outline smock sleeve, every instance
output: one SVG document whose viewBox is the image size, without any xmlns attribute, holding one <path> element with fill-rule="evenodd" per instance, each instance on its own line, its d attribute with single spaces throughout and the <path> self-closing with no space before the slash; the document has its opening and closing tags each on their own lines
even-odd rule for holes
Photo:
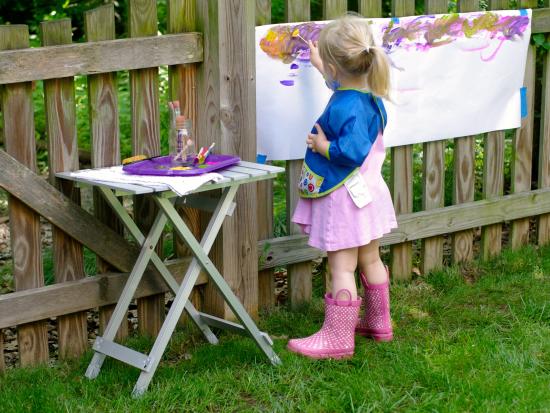
<svg viewBox="0 0 550 413">
<path fill-rule="evenodd" d="M 379 125 L 374 114 L 360 111 L 356 114 L 344 115 L 336 139 L 330 141 L 330 145 L 327 153 L 327 157 L 332 163 L 347 166 L 360 167 L 366 158 L 378 134 Z"/>
</svg>

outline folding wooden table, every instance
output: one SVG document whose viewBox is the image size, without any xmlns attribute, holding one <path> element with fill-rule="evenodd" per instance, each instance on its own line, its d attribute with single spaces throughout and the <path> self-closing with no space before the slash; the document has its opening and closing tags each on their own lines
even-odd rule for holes
<svg viewBox="0 0 550 413">
<path fill-rule="evenodd" d="M 238 188 L 242 184 L 273 178 L 285 169 L 272 166 L 241 161 L 241 163 L 218 172 L 223 176 L 222 180 L 205 184 L 183 197 L 183 202 L 194 207 L 203 207 L 213 213 L 208 226 L 200 242 L 196 239 L 175 208 L 175 201 L 179 197 L 164 184 L 140 184 L 120 183 L 88 179 L 69 173 L 57 173 L 57 177 L 97 187 L 131 234 L 141 246 L 141 250 L 103 335 L 96 338 L 93 346 L 94 354 L 85 375 L 91 380 L 98 376 L 106 356 L 111 357 L 142 370 L 133 390 L 133 396 L 139 396 L 145 392 L 154 374 L 183 310 L 187 312 L 193 321 L 212 345 L 219 341 L 209 327 L 226 329 L 250 335 L 257 345 L 274 365 L 280 364 L 280 360 L 272 348 L 273 342 L 267 334 L 260 331 L 207 255 L 210 250 L 226 216 L 231 215 L 235 206 L 233 201 Z M 150 353 L 144 354 L 114 342 L 115 335 L 126 314 L 130 303 L 150 261 L 155 266 L 169 287 L 176 295 Z M 181 284 L 174 279 L 164 263 L 155 252 L 155 247 L 168 220 L 171 222 L 178 235 L 186 242 L 194 255 Z M 206 272 L 242 325 L 232 322 L 198 311 L 189 300 L 189 296 L 199 275 L 201 268 Z M 117 197 L 121 195 L 141 195 L 150 193 L 160 209 L 148 234 L 144 236 Z M 201 196 L 199 193 L 222 188 L 222 195 L 218 200 Z M 214 205 L 208 204 L 214 200 Z"/>
</svg>

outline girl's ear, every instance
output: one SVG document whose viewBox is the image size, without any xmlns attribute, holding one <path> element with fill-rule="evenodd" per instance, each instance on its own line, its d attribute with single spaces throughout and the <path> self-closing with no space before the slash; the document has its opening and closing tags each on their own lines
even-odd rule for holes
<svg viewBox="0 0 550 413">
<path fill-rule="evenodd" d="M 328 64 L 328 74 L 330 75 L 331 79 L 336 79 L 337 74 L 337 70 L 335 66 L 333 64 L 329 63 Z"/>
</svg>

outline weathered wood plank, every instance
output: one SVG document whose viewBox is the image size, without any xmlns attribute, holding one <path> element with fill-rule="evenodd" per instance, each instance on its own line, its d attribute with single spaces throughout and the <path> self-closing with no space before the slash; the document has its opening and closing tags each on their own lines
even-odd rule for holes
<svg viewBox="0 0 550 413">
<path fill-rule="evenodd" d="M 546 33 L 550 32 L 550 8 L 544 8 L 540 9 L 534 9 L 532 16 L 532 27 L 531 25 L 532 34 L 541 33 Z M 545 6 L 548 7 L 548 1 Z"/>
<path fill-rule="evenodd" d="M 214 141 L 217 147 L 221 147 L 220 106 L 220 77 L 219 46 L 220 38 L 218 24 L 218 14 L 217 2 L 210 0 L 197 2 L 197 29 L 204 34 L 204 62 L 199 67 L 197 73 L 198 106 L 197 145 L 207 145 Z M 223 301 L 215 289 L 210 287 L 205 287 L 204 308 L 208 313 L 226 317 Z M 223 239 L 225 235 L 223 226 L 211 250 L 210 257 L 222 275 L 225 273 L 223 258 Z M 201 213 L 201 228 L 205 229 L 211 214 Z"/>
<path fill-rule="evenodd" d="M 202 42 L 202 35 L 198 33 L 186 33 L 173 35 L 104 41 L 38 48 L 27 48 L 23 50 L 0 52 L 0 84 L 16 83 L 37 80 L 59 78 L 147 68 L 168 65 L 201 62 L 203 57 Z"/>
<path fill-rule="evenodd" d="M 158 68 L 149 68 L 130 71 L 130 82 L 132 117 L 132 143 L 134 155 L 141 154 L 148 156 L 156 156 L 160 154 L 159 90 Z M 157 3 L 153 0 L 129 0 L 129 37 L 157 36 Z M 156 336 L 161 327 L 164 316 L 164 294 L 154 297 L 150 297 L 138 300 L 138 325 L 141 333 Z M 152 225 L 158 208 L 151 197 L 134 197 L 134 213 L 141 231 L 147 234 Z M 157 255 L 163 256 L 162 237 L 156 247 Z"/>
<path fill-rule="evenodd" d="M 271 0 L 256 0 L 256 25 L 263 25 L 271 23 Z"/>
<path fill-rule="evenodd" d="M 412 188 L 412 157 L 413 145 L 391 148 L 391 189 L 396 215 L 412 212 L 412 201 L 413 197 Z M 391 273 L 393 278 L 399 280 L 410 279 L 412 272 L 412 243 L 405 243 L 402 245 L 396 245 L 391 248 Z M 398 17 L 415 15 L 414 0 L 394 0 L 391 2 L 392 12 L 392 16 Z"/>
<path fill-rule="evenodd" d="M 0 375 L 5 369 L 4 349 L 4 335 L 2 330 L 0 328 Z"/>
<path fill-rule="evenodd" d="M 497 131 L 486 134 L 484 141 L 483 198 L 489 198 L 503 195 L 504 179 L 504 154 L 505 140 L 504 131 Z M 485 260 L 495 256 L 500 253 L 502 244 L 502 225 L 497 224 L 481 228 L 481 258 Z M 493 0 L 489 2 L 489 9 L 494 10 L 503 10 L 508 8 L 508 0 Z"/>
<path fill-rule="evenodd" d="M 100 256 L 120 271 L 129 272 L 132 268 L 139 253 L 138 249 L 130 244 L 121 236 L 112 230 L 67 198 L 34 172 L 22 165 L 5 152 L 0 150 L 0 167 L 3 172 L 0 176 L 0 186 L 30 208 L 61 229 Z"/>
<path fill-rule="evenodd" d="M 190 64 L 186 65 L 169 66 L 169 91 L 170 101 L 178 100 L 180 103 L 181 113 L 192 120 L 191 136 L 196 139 L 197 112 L 196 65 Z M 176 33 L 196 30 L 196 0 L 169 0 L 168 5 L 168 33 Z M 201 235 L 200 216 L 199 210 L 181 205 L 176 206 L 176 208 L 197 239 Z M 174 250 L 177 257 L 191 256 L 191 251 L 174 229 L 173 234 Z M 190 299 L 197 309 L 201 311 L 202 300 L 200 291 L 196 287 L 191 294 Z M 182 323 L 187 319 L 185 313 L 182 317 Z"/>
<path fill-rule="evenodd" d="M 523 191 L 531 190 L 532 161 L 533 138 L 534 124 L 534 101 L 536 50 L 533 45 L 529 45 L 523 85 L 527 90 L 527 116 L 521 120 L 521 127 L 517 129 L 513 139 L 512 152 L 511 192 L 515 193 Z M 512 222 L 510 235 L 511 245 L 513 249 L 517 249 L 529 242 L 529 219 L 523 219 L 518 221 Z M 537 0 L 520 0 L 518 6 L 525 8 L 537 8 Z"/>
<path fill-rule="evenodd" d="M 291 22 L 310 21 L 310 0 L 285 0 L 285 19 L 287 22 Z"/>
<path fill-rule="evenodd" d="M 546 188 L 529 192 L 524 192 L 497 198 L 455 205 L 448 207 L 400 215 L 398 219 L 399 227 L 383 237 L 380 241 L 381 245 L 392 245 L 408 241 L 446 234 L 480 226 L 489 225 L 550 212 L 550 189 Z M 307 245 L 307 236 L 301 235 L 265 240 L 259 243 L 258 249 L 261 255 L 262 268 L 267 268 L 320 258 L 324 253 Z M 458 215 L 462 219 L 455 219 Z"/>
<path fill-rule="evenodd" d="M 256 106 L 255 83 L 255 1 L 229 0 L 219 4 L 220 72 L 220 97 L 222 144 L 222 153 L 235 153 L 246 161 L 256 161 Z M 237 207 L 232 218 L 227 219 L 224 224 L 223 250 L 224 249 L 223 263 L 225 279 L 242 302 L 246 310 L 255 318 L 258 314 L 258 271 L 257 242 L 258 238 L 257 215 L 257 200 L 256 185 L 242 185 L 236 197 Z M 226 314 L 230 310 L 226 305 Z"/>
<path fill-rule="evenodd" d="M 475 175 L 475 136 L 459 137 L 454 140 L 453 203 L 455 204 L 473 201 L 474 197 Z M 468 230 L 453 235 L 452 240 L 452 254 L 453 262 L 469 261 L 473 259 L 473 230 Z M 479 10 L 479 0 L 462 0 L 457 3 L 459 12 L 471 12 Z"/>
<path fill-rule="evenodd" d="M 258 236 L 259 240 L 271 238 L 273 235 L 273 180 L 265 180 L 257 183 L 257 214 Z M 274 273 L 273 269 L 269 269 L 258 272 L 258 305 L 259 309 L 272 307 L 276 302 Z M 271 21 L 271 0 L 256 0 L 256 25 L 269 24 Z"/>
<path fill-rule="evenodd" d="M 545 188 L 550 187 L 550 53 L 547 53 L 543 63 L 542 78 L 542 92 L 541 119 L 541 125 L 539 147 L 538 188 Z M 550 215 L 546 214 L 539 217 L 537 232 L 539 245 L 544 245 L 550 242 Z M 550 39 L 547 34 L 547 42 Z"/>
<path fill-rule="evenodd" d="M 120 165 L 119 119 L 118 114 L 117 79 L 116 72 L 88 75 L 88 88 L 90 133 L 91 137 L 91 163 L 93 168 Z M 115 39 L 115 25 L 114 4 L 108 4 L 92 10 L 85 12 L 84 17 L 86 39 L 90 42 L 111 40 Z M 93 196 L 94 208 L 94 216 L 118 233 L 123 235 L 123 226 L 98 190 L 94 188 Z M 111 316 L 115 306 L 109 305 L 99 308 L 99 333 L 102 334 Z M 97 261 L 98 274 L 110 272 L 115 269 L 98 256 Z M 117 333 L 116 339 L 120 341 L 128 335 L 128 323 L 122 323 Z"/>
<path fill-rule="evenodd" d="M 337 18 L 345 14 L 347 10 L 347 0 L 325 0 L 321 3 L 323 3 L 323 16 L 324 20 L 328 20 Z"/>
<path fill-rule="evenodd" d="M 21 201 L 10 196 L 9 201 L 10 230 L 12 251 L 18 252 L 13 256 L 13 272 L 16 290 L 20 290 L 42 286 L 44 282 L 41 248 L 41 240 L 39 216 Z M 36 171 L 36 160 L 32 92 L 30 83 L 19 83 L 12 85 L 8 85 L 3 88 L 1 97 L 4 123 L 3 127 L 6 151 L 21 163 Z M 47 362 L 49 357 L 46 322 L 41 321 L 32 324 L 19 326 L 18 333 L 20 363 L 23 367 Z M 27 26 L 0 26 L 0 50 L 24 48 L 29 46 L 29 36 Z M 4 178 L 14 171 L 2 167 L 0 176 Z M 2 153 L 9 157 L 3 150 Z"/>
<path fill-rule="evenodd" d="M 47 134 L 49 145 L 49 181 L 71 199 L 75 204 L 80 205 L 80 191 L 71 181 L 58 181 L 55 177 L 55 172 L 73 171 L 79 168 L 76 123 L 76 111 L 74 78 L 67 78 L 44 81 L 44 92 Z M 80 279 L 85 277 L 82 245 L 55 226 L 52 229 L 52 243 L 54 262 L 54 274 L 56 282 L 60 283 Z M 67 315 L 62 315 L 57 319 L 58 331 L 59 353 L 60 358 L 79 357 L 87 350 L 87 316 L 85 312 Z M 43 47 L 61 44 L 70 44 L 72 40 L 71 19 L 64 19 L 40 23 L 40 35 Z"/>
<path fill-rule="evenodd" d="M 0 295 L 0 328 L 4 328 L 43 319 L 115 304 L 118 300 L 128 277 L 129 273 L 106 273 L 99 275 L 53 285 L 12 293 Z M 145 277 L 136 291 L 135 297 L 144 297 L 169 291 L 168 286 L 162 281 L 162 277 L 157 274 L 150 277 Z M 187 258 L 167 261 L 167 267 L 178 282 L 183 281 L 183 275 L 191 260 Z M 207 282 L 207 277 L 205 273 L 201 273 L 196 285 L 201 285 Z"/>
<path fill-rule="evenodd" d="M 365 17 L 382 17 L 382 0 L 360 0 L 358 5 L 358 9 L 359 13 Z"/>
<path fill-rule="evenodd" d="M 424 210 L 443 207 L 444 206 L 445 184 L 445 140 L 423 143 L 423 183 L 422 185 L 423 193 L 422 201 Z M 443 237 L 434 237 L 422 240 L 421 263 L 421 267 L 423 274 L 443 266 L 443 245 L 444 241 Z M 447 12 L 448 4 L 446 0 L 427 0 L 425 3 L 425 13 L 430 14 L 438 14 Z"/>
<path fill-rule="evenodd" d="M 312 292 L 312 262 L 302 262 L 287 267 L 288 287 L 288 299 L 292 307 L 294 307 L 305 301 L 310 301 Z M 299 197 L 297 186 L 303 161 L 301 160 L 292 160 L 286 162 L 286 189 L 287 233 L 290 235 L 301 234 L 300 228 L 291 222 L 291 219 L 297 204 Z M 285 4 L 286 21 L 291 22 L 310 21 L 310 0 L 295 1 L 287 0 Z M 331 14 L 332 9 L 326 11 Z"/>
</svg>

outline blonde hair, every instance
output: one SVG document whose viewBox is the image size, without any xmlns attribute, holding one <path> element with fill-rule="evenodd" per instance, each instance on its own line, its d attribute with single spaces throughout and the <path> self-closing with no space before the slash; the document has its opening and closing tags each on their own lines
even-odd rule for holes
<svg viewBox="0 0 550 413">
<path fill-rule="evenodd" d="M 366 75 L 366 80 L 369 88 L 374 95 L 389 99 L 390 81 L 390 67 L 388 59 L 384 51 L 375 45 L 371 28 L 367 20 L 356 15 L 346 15 L 326 25 L 321 31 L 318 44 L 320 56 L 324 64 L 331 64 L 341 73 L 348 76 L 357 76 Z"/>
</svg>

